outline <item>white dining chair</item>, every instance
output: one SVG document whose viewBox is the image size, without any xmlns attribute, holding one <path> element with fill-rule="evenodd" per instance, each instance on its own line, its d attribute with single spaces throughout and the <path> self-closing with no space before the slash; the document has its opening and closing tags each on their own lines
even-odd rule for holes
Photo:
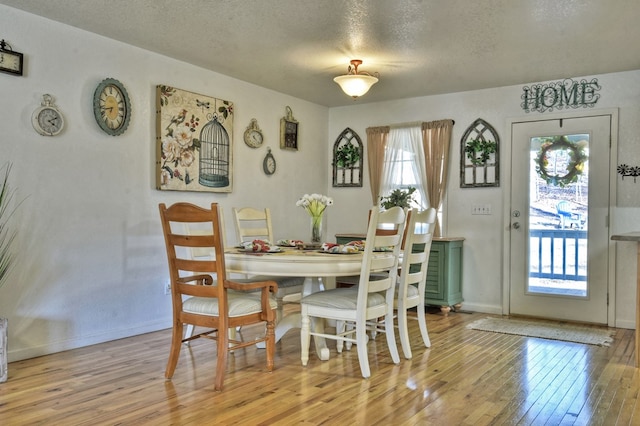
<svg viewBox="0 0 640 426">
<path fill-rule="evenodd" d="M 426 322 L 425 293 L 427 274 L 432 238 L 432 234 L 437 212 L 433 207 L 420 212 L 413 210 L 409 216 L 403 250 L 394 306 L 397 316 L 397 323 L 403 352 L 406 359 L 412 359 L 411 345 L 408 326 L 408 310 L 415 307 L 423 344 L 427 348 L 431 346 Z"/>
<path fill-rule="evenodd" d="M 309 360 L 309 348 L 311 336 L 356 344 L 361 373 L 365 379 L 371 376 L 367 350 L 367 322 L 383 316 L 388 325 L 393 325 L 393 305 L 398 266 L 398 260 L 405 221 L 405 211 L 399 207 L 380 212 L 378 207 L 372 207 L 370 217 L 360 273 L 358 286 L 351 288 L 339 288 L 313 293 L 301 299 L 301 361 L 305 367 Z M 352 323 L 353 327 L 334 334 L 325 333 L 322 327 L 317 325 L 326 319 Z M 393 326 L 387 328 L 385 333 L 389 352 L 394 363 L 398 364 L 400 360 L 396 344 Z M 383 228 L 382 223 L 389 231 L 378 236 L 377 229 Z M 375 248 L 383 248 L 390 251 L 379 253 Z M 316 326 L 311 330 L 312 319 Z"/>
<path fill-rule="evenodd" d="M 271 218 L 271 213 L 269 208 L 263 208 L 243 207 L 243 208 L 232 208 L 237 239 L 238 244 L 257 239 L 267 240 L 272 244 L 276 244 Z M 278 305 L 277 315 L 279 321 L 283 315 L 284 298 L 291 295 L 301 294 L 305 278 L 301 277 L 276 276 L 268 278 L 277 282 L 278 286 L 278 290 L 276 293 L 276 298 Z M 251 276 L 250 279 L 255 280 L 262 280 L 266 277 L 260 276 Z"/>
</svg>

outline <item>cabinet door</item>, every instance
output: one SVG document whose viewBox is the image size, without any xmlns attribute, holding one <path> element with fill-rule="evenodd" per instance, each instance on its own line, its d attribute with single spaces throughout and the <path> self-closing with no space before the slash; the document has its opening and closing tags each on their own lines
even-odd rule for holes
<svg viewBox="0 0 640 426">
<path fill-rule="evenodd" d="M 445 282 L 444 278 L 445 268 L 445 246 L 443 243 L 434 241 L 431 247 L 427 274 L 427 278 L 425 290 L 425 299 L 428 304 L 440 304 L 444 302 L 445 296 Z"/>
</svg>

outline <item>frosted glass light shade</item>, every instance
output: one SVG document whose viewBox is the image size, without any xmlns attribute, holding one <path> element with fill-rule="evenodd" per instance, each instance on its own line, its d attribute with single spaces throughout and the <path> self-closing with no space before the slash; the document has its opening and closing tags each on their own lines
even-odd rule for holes
<svg viewBox="0 0 640 426">
<path fill-rule="evenodd" d="M 378 82 L 378 78 L 363 74 L 349 74 L 340 76 L 334 78 L 334 80 L 346 94 L 354 98 L 354 99 L 367 93 L 372 85 Z"/>
</svg>

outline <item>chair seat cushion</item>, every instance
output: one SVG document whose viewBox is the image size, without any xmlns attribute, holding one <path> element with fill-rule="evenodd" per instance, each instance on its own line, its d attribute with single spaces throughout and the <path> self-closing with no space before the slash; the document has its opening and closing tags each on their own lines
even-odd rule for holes
<svg viewBox="0 0 640 426">
<path fill-rule="evenodd" d="M 253 314 L 261 311 L 261 294 L 253 292 L 240 294 L 242 293 L 229 291 L 227 294 L 228 303 L 229 317 L 235 317 Z M 189 297 L 183 303 L 183 311 L 196 314 L 215 316 L 219 315 L 218 298 L 194 297 Z M 277 309 L 277 303 L 274 297 L 270 297 L 270 305 L 271 309 Z"/>
<path fill-rule="evenodd" d="M 357 288 L 339 288 L 325 291 L 316 292 L 302 298 L 300 303 L 329 308 L 355 310 L 356 308 L 358 291 Z M 368 296 L 367 307 L 371 307 L 385 304 L 385 298 L 383 294 L 377 293 L 370 293 Z"/>
<path fill-rule="evenodd" d="M 419 296 L 418 286 L 414 285 L 408 285 L 407 288 L 407 298 L 416 297 L 414 296 Z M 396 286 L 396 298 L 398 297 L 398 293 L 400 286 Z"/>
<path fill-rule="evenodd" d="M 250 278 L 242 278 L 238 279 L 234 278 L 232 280 L 239 283 L 249 283 L 259 281 L 274 281 L 278 284 L 278 289 L 275 296 L 281 298 L 287 295 L 301 292 L 305 277 L 274 276 L 269 276 L 257 275 Z"/>
<path fill-rule="evenodd" d="M 249 279 L 253 281 L 264 280 L 273 280 L 278 284 L 278 288 L 287 288 L 291 287 L 302 286 L 304 282 L 305 278 L 303 277 L 276 276 L 268 277 L 270 276 L 253 276 Z"/>
<path fill-rule="evenodd" d="M 350 276 L 346 276 L 336 277 L 336 282 L 338 283 L 350 285 L 359 285 L 360 275 L 352 275 Z M 370 280 L 378 280 L 383 279 L 388 277 L 388 273 L 371 273 L 370 276 Z"/>
</svg>

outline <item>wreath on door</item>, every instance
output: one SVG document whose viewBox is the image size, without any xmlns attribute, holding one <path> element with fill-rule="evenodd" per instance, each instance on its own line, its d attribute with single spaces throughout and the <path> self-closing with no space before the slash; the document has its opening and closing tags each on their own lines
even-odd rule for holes
<svg viewBox="0 0 640 426">
<path fill-rule="evenodd" d="M 536 157 L 536 170 L 539 176 L 548 184 L 563 187 L 578 181 L 584 170 L 584 165 L 588 158 L 585 149 L 584 142 L 572 142 L 565 136 L 557 136 L 543 143 Z M 569 158 L 566 168 L 566 174 L 555 174 L 553 170 L 549 170 L 549 157 L 555 151 L 561 151 L 566 150 Z"/>
</svg>

